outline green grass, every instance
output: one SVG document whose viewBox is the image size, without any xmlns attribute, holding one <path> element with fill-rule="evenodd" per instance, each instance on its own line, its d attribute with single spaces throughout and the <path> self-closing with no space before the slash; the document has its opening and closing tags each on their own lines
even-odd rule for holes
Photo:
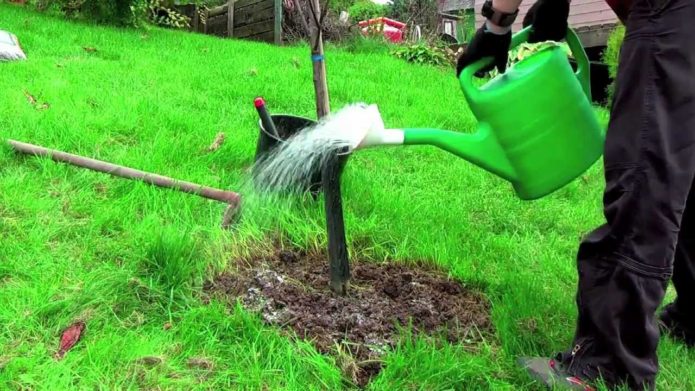
<svg viewBox="0 0 695 391">
<path fill-rule="evenodd" d="M 308 342 L 289 340 L 240 308 L 229 309 L 220 303 L 201 304 L 200 287 L 206 277 L 233 265 L 235 257 L 260 249 L 258 244 L 279 235 L 288 243 L 310 249 L 325 246 L 322 203 L 248 208 L 240 228 L 228 233 L 218 229 L 224 206 L 219 203 L 37 158 L 18 156 L 5 146 L 0 148 L 0 389 L 340 389 L 343 383 L 335 359 L 319 355 Z M 138 31 L 73 24 L 0 3 L 0 27 L 17 33 L 29 56 L 28 62 L 0 64 L 0 136 L 21 140 L 221 188 L 242 189 L 245 171 L 253 162 L 258 118 L 252 105 L 254 96 L 264 95 L 272 111 L 314 117 L 312 73 L 308 47 L 277 47 L 160 30 Z M 496 336 L 473 353 L 463 347 L 420 339 L 399 346 L 386 357 L 386 370 L 370 385 L 373 390 L 414 389 L 532 389 L 536 387 L 514 367 L 518 355 L 550 354 L 569 345 L 574 329 L 575 254 L 580 236 L 601 223 L 602 170 L 599 162 L 582 179 L 534 203 L 518 200 L 507 183 L 443 151 L 425 146 L 366 150 L 353 156 L 345 171 L 343 188 L 346 226 L 352 257 L 372 261 L 406 262 L 419 259 L 440 264 L 454 276 L 485 290 L 492 302 Z M 327 47 L 328 81 L 333 109 L 359 100 L 378 104 L 388 126 L 427 126 L 472 131 L 475 124 L 451 71 L 407 64 L 382 53 Z M 695 355 L 664 338 L 659 351 L 662 368 L 659 389 L 695 389 Z M 61 362 L 52 360 L 60 331 L 76 319 L 87 320 L 86 336 Z M 205 357 L 216 365 L 210 373 L 186 366 L 189 357 Z M 212 154 L 204 151 L 220 130 L 228 136 L 222 148 Z M 164 362 L 153 369 L 137 361 L 145 356 L 160 356 Z M 24 91 L 51 106 L 44 111 L 30 105 Z"/>
</svg>

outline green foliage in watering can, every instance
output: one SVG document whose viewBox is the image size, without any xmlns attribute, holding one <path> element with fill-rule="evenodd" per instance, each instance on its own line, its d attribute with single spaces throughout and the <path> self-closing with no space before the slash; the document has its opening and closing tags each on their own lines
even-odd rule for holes
<svg viewBox="0 0 695 391">
<path fill-rule="evenodd" d="M 556 45 L 548 45 L 516 63 L 503 74 L 492 79 L 481 87 L 475 86 L 474 75 L 491 60 L 483 59 L 464 69 L 459 76 L 460 85 L 472 111 L 479 122 L 477 133 L 470 134 L 434 129 L 404 129 L 404 144 L 425 144 L 434 145 L 457 155 L 511 182 L 518 196 L 526 200 L 536 199 L 549 194 L 571 182 L 596 162 L 603 152 L 603 133 L 591 103 L 588 57 L 574 31 L 568 29 L 567 42 L 578 64 L 577 73 L 573 71 L 563 47 Z M 530 27 L 519 32 L 513 38 L 512 49 L 528 39 Z"/>
</svg>

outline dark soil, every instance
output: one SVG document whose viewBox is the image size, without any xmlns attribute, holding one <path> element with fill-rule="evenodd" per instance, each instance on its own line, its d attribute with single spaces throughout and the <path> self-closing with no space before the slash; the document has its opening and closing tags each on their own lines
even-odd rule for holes
<svg viewBox="0 0 695 391">
<path fill-rule="evenodd" d="M 299 252 L 279 251 L 273 256 L 248 262 L 233 274 L 224 274 L 206 284 L 205 291 L 208 295 L 234 300 L 239 297 L 247 309 L 259 312 L 267 323 L 292 330 L 297 336 L 311 340 L 319 351 L 326 354 L 337 354 L 336 347 L 339 343 L 349 354 L 340 354 L 337 360 L 347 379 L 359 386 L 365 386 L 381 369 L 380 356 L 398 341 L 400 326 L 411 327 L 418 333 L 444 335 L 451 343 L 475 343 L 492 328 L 487 301 L 483 295 L 434 270 L 391 263 L 381 264 L 351 261 L 351 277 L 348 295 L 344 297 L 335 295 L 329 288 L 329 268 L 327 257 L 317 254 L 304 254 Z"/>
</svg>

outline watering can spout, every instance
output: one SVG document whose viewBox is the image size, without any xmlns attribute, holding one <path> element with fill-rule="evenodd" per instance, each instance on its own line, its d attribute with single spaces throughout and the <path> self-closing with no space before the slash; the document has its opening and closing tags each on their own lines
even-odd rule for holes
<svg viewBox="0 0 695 391">
<path fill-rule="evenodd" d="M 405 135 L 403 130 L 399 129 L 386 129 L 382 127 L 374 127 L 367 132 L 356 148 L 359 149 L 369 147 L 387 145 L 400 145 L 404 144 L 404 139 Z"/>
<path fill-rule="evenodd" d="M 431 145 L 451 153 L 503 178 L 509 181 L 515 181 L 515 172 L 503 149 L 496 140 L 490 128 L 482 125 L 475 134 L 469 134 L 446 130 L 427 128 L 416 128 L 396 129 L 374 128 L 369 130 L 356 149 L 360 149 L 377 146 L 394 145 Z"/>
<path fill-rule="evenodd" d="M 481 123 L 478 129 L 474 134 L 470 134 L 433 128 L 409 128 L 401 129 L 385 127 L 376 105 L 369 105 L 363 108 L 368 119 L 364 121 L 361 137 L 353 146 L 355 150 L 380 146 L 407 145 L 428 145 L 438 147 L 470 162 L 509 181 L 514 181 L 516 176 L 512 165 L 508 159 L 502 146 L 498 143 L 492 130 L 487 124 Z"/>
<path fill-rule="evenodd" d="M 404 145 L 432 145 L 449 152 L 512 183 L 516 180 L 516 173 L 504 150 L 497 141 L 490 127 L 481 124 L 477 131 L 472 134 L 439 129 L 419 128 L 404 129 Z"/>
</svg>

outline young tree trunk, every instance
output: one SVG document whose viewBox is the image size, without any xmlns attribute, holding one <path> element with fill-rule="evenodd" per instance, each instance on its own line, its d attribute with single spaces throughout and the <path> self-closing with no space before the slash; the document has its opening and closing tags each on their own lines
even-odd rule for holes
<svg viewBox="0 0 695 391">
<path fill-rule="evenodd" d="M 347 295 L 348 283 L 350 276 L 350 271 L 348 253 L 347 249 L 342 206 L 340 177 L 341 177 L 340 157 L 337 154 L 332 156 L 322 169 L 322 180 L 325 202 L 325 207 L 328 241 L 328 248 L 330 268 L 330 286 L 333 292 L 339 295 Z"/>
<path fill-rule="evenodd" d="M 328 247 L 330 267 L 330 286 L 333 292 L 339 295 L 347 294 L 348 281 L 350 276 L 348 255 L 345 235 L 343 213 L 341 199 L 340 182 L 341 168 L 338 154 L 330 158 L 322 169 L 322 183 L 325 199 L 325 208 L 328 239 Z M 309 0 L 312 12 L 311 45 L 312 49 L 311 54 L 313 66 L 313 79 L 315 88 L 317 116 L 320 119 L 330 113 L 329 99 L 324 58 L 322 31 L 322 24 L 325 13 L 321 13 L 321 6 L 319 0 Z"/>
<path fill-rule="evenodd" d="M 330 110 L 325 64 L 323 57 L 324 53 L 322 31 L 322 18 L 320 0 L 309 0 L 311 3 L 312 16 L 311 33 L 311 44 L 312 48 L 311 55 L 313 66 L 313 75 L 316 97 L 317 114 L 319 119 L 329 114 Z"/>
</svg>

